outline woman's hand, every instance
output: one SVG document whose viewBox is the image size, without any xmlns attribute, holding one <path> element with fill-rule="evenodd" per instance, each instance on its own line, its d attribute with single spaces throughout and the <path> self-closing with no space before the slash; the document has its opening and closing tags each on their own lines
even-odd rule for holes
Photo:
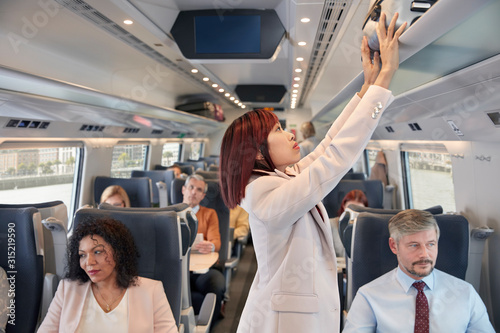
<svg viewBox="0 0 500 333">
<path fill-rule="evenodd" d="M 386 16 L 384 12 L 381 15 L 376 29 L 380 47 L 380 56 L 382 64 L 380 72 L 374 84 L 383 87 L 387 89 L 393 76 L 399 65 L 399 50 L 398 39 L 403 32 L 407 25 L 407 22 L 403 23 L 395 32 L 395 27 L 398 16 L 396 12 L 386 30 L 386 26 L 385 28 Z"/>
<path fill-rule="evenodd" d="M 370 50 L 368 45 L 368 41 L 365 35 L 363 38 L 361 48 L 362 63 L 364 75 L 364 83 L 359 93 L 358 94 L 361 99 L 368 89 L 370 85 L 374 84 L 375 81 L 379 74 L 380 70 L 380 59 L 379 52 L 374 52 L 373 62 L 371 59 Z"/>
</svg>

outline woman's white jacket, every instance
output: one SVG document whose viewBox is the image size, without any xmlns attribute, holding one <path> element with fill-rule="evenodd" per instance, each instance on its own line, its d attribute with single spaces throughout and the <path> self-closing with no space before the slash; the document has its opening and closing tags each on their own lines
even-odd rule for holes
<svg viewBox="0 0 500 333">
<path fill-rule="evenodd" d="M 327 213 L 321 201 L 338 183 L 358 159 L 373 133 L 384 110 L 394 99 L 390 91 L 377 86 L 371 86 L 362 99 L 355 95 L 331 127 L 323 140 L 314 151 L 284 173 L 277 170 L 266 175 L 253 177 L 248 185 L 241 205 L 249 214 L 249 220 L 258 267 L 238 328 L 238 333 L 251 332 L 262 333 L 281 332 L 285 333 L 306 332 L 339 332 L 340 322 L 340 306 L 336 262 L 331 230 Z"/>
</svg>

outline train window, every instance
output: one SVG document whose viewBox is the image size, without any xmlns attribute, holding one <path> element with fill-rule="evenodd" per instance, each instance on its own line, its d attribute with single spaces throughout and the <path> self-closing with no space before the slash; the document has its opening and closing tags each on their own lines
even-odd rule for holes
<svg viewBox="0 0 500 333">
<path fill-rule="evenodd" d="M 132 170 L 145 170 L 145 163 L 147 155 L 148 149 L 148 145 L 144 144 L 119 144 L 114 147 L 112 156 L 111 177 L 118 178 L 130 178 L 131 176 Z"/>
<path fill-rule="evenodd" d="M 203 142 L 192 142 L 191 144 L 190 155 L 189 159 L 193 160 L 197 160 L 201 157 L 203 156 Z"/>
<path fill-rule="evenodd" d="M 29 143 L 30 148 L 23 144 L 9 143 L 0 146 L 0 194 L 2 204 L 19 204 L 49 202 L 58 200 L 63 201 L 70 211 L 72 203 L 76 201 L 75 180 L 78 173 L 82 145 L 78 143 L 73 143 L 58 145 L 39 143 Z"/>
<path fill-rule="evenodd" d="M 162 156 L 161 165 L 164 166 L 170 166 L 176 162 L 177 162 L 181 159 L 179 159 L 182 146 L 179 142 L 169 142 L 163 145 Z"/>
<path fill-rule="evenodd" d="M 455 203 L 454 188 L 450 155 L 446 151 L 444 146 L 430 145 L 424 146 L 416 151 L 416 147 L 403 147 L 402 151 L 403 171 L 406 205 L 407 208 L 423 209 L 436 205 L 441 205 L 444 212 L 455 212 L 456 208 Z"/>
</svg>

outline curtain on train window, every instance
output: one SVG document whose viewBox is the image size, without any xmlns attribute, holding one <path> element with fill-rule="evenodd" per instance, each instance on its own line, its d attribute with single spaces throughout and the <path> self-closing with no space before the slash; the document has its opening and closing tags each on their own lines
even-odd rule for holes
<svg viewBox="0 0 500 333">
<path fill-rule="evenodd" d="M 406 205 L 407 208 L 423 209 L 437 205 L 441 205 L 444 212 L 456 212 L 451 158 L 444 145 L 429 143 L 430 144 L 423 143 L 421 144 L 402 144 L 401 149 L 401 157 L 403 169 L 403 180 Z"/>
<path fill-rule="evenodd" d="M 170 166 L 179 161 L 180 159 L 181 150 L 182 146 L 181 143 L 177 142 L 168 142 L 163 145 L 161 164 L 163 166 Z"/>
<path fill-rule="evenodd" d="M 119 144 L 114 147 L 112 156 L 111 177 L 116 178 L 130 178 L 131 176 L 132 170 L 145 170 L 145 163 L 148 151 L 148 145 L 140 143 L 129 143 L 125 144 Z"/>
<path fill-rule="evenodd" d="M 46 202 L 59 200 L 65 202 L 71 217 L 71 210 L 77 200 L 78 175 L 83 155 L 83 144 L 79 142 L 34 142 L 12 143 L 7 142 L 0 145 L 0 202 L 4 204 L 18 204 Z"/>
<path fill-rule="evenodd" d="M 369 177 L 371 172 L 371 168 L 375 165 L 376 157 L 378 153 L 378 152 L 382 150 L 379 144 L 375 142 L 370 142 L 365 149 L 364 170 L 367 176 Z"/>
<path fill-rule="evenodd" d="M 199 158 L 203 156 L 203 142 L 192 142 L 191 145 L 190 150 L 190 154 L 189 159 L 192 160 L 199 160 Z"/>
</svg>

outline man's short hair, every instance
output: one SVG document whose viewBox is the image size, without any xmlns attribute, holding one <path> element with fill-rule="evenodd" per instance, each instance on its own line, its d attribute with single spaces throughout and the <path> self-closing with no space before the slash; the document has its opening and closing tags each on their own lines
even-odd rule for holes
<svg viewBox="0 0 500 333">
<path fill-rule="evenodd" d="M 199 181 L 203 181 L 205 184 L 204 193 L 206 193 L 208 189 L 208 185 L 203 176 L 202 176 L 198 174 L 192 174 L 187 177 L 184 186 L 186 186 L 187 187 L 189 183 L 190 179 L 195 179 Z"/>
<path fill-rule="evenodd" d="M 440 233 L 439 227 L 435 219 L 432 214 L 426 211 L 413 209 L 409 209 L 400 212 L 391 218 L 388 225 L 389 229 L 390 237 L 394 239 L 397 244 L 403 236 L 414 234 L 422 231 L 426 231 L 432 229 L 436 230 L 437 239 L 439 239 Z"/>
</svg>

